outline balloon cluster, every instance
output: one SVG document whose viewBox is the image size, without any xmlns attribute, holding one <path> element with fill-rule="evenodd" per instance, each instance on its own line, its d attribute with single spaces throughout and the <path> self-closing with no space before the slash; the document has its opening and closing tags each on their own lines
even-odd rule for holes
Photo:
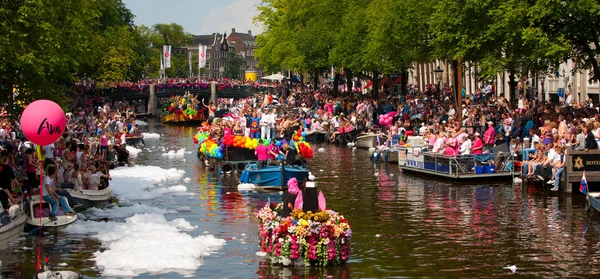
<svg viewBox="0 0 600 279">
<path fill-rule="evenodd" d="M 295 131 L 292 137 L 292 140 L 297 141 L 304 141 L 306 134 L 305 132 L 302 132 L 302 130 L 297 130 L 299 131 Z"/>
<path fill-rule="evenodd" d="M 306 142 L 300 142 L 298 145 L 299 152 L 302 156 L 305 159 L 309 159 L 313 158 L 313 151 L 309 144 Z"/>
<path fill-rule="evenodd" d="M 211 158 L 223 159 L 224 158 L 225 150 L 226 148 L 224 144 L 219 145 L 211 139 L 206 139 L 201 143 L 200 148 L 200 152 L 204 153 L 206 155 Z"/>
<path fill-rule="evenodd" d="M 379 115 L 379 124 L 385 126 L 389 126 L 392 124 L 393 120 L 393 119 L 397 114 L 397 112 L 393 112 L 393 111 L 386 114 Z"/>
<path fill-rule="evenodd" d="M 202 144 L 205 140 L 209 139 L 210 135 L 208 132 L 198 132 L 193 138 L 194 143 L 197 144 Z"/>
<path fill-rule="evenodd" d="M 254 138 L 254 139 L 243 136 L 238 136 L 228 135 L 230 136 L 225 136 L 223 139 L 223 143 L 227 146 L 231 146 L 253 150 L 259 145 L 258 139 Z M 267 142 L 263 142 L 264 145 L 268 145 L 270 141 L 265 141 Z"/>
</svg>

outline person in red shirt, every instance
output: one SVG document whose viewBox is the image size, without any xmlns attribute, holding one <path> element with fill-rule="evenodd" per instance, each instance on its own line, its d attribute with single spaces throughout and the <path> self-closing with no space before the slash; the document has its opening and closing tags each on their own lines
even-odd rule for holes
<svg viewBox="0 0 600 279">
<path fill-rule="evenodd" d="M 262 139 L 259 139 L 258 142 L 259 143 L 255 150 L 255 155 L 257 155 L 258 161 L 257 165 L 259 169 L 267 166 L 268 156 L 268 147 L 264 145 Z"/>
<path fill-rule="evenodd" d="M 481 139 L 481 135 L 477 132 L 475 134 L 475 139 L 472 148 L 472 154 L 476 155 L 478 154 L 482 154 L 483 152 L 483 143 Z"/>
</svg>

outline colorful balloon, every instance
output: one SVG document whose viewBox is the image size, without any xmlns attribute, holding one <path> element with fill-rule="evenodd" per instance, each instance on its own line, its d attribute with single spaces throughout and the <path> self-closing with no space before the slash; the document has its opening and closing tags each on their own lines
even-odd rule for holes
<svg viewBox="0 0 600 279">
<path fill-rule="evenodd" d="M 66 117 L 64 112 L 60 106 L 54 102 L 47 100 L 38 100 L 28 105 L 23 112 L 21 116 L 20 121 L 24 135 L 32 142 L 35 144 L 43 146 L 51 144 L 57 141 L 65 131 L 66 123 Z"/>
</svg>

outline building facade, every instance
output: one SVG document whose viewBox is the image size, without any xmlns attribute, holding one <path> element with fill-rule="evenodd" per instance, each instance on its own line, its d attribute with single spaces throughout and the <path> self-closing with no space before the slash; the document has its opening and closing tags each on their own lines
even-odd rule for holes
<svg viewBox="0 0 600 279">
<path fill-rule="evenodd" d="M 258 77 L 264 76 L 264 71 L 262 67 L 258 67 L 258 61 L 255 56 L 255 48 L 256 50 L 255 38 L 250 30 L 246 33 L 242 33 L 236 32 L 236 28 L 232 28 L 230 35 L 227 37 L 227 41 L 232 44 L 235 49 L 235 53 L 239 55 L 243 58 L 243 62 L 241 66 L 240 72 L 243 73 L 247 70 L 254 68 L 257 71 Z"/>
<path fill-rule="evenodd" d="M 586 101 L 590 99 L 597 103 L 599 102 L 600 90 L 600 85 L 597 81 L 592 83 L 588 82 L 589 76 L 589 71 L 585 70 L 573 72 L 575 63 L 569 61 L 561 64 L 556 74 L 548 76 L 539 76 L 527 77 L 526 82 L 531 88 L 533 97 L 540 100 L 550 100 L 554 102 L 558 102 L 558 92 L 564 90 L 571 93 L 574 102 L 579 102 Z M 454 88 L 454 72 L 451 61 L 439 60 L 431 60 L 433 61 L 422 63 L 414 63 L 409 75 L 409 79 L 408 83 L 417 86 L 421 90 L 429 85 L 437 85 L 438 83 L 435 72 L 438 67 L 443 70 L 442 74 L 441 85 L 447 85 Z M 463 85 L 467 96 L 474 94 L 489 82 L 493 82 L 495 86 L 497 94 L 503 96 L 510 101 L 509 72 L 498 72 L 495 78 L 491 79 L 483 78 L 479 75 L 480 67 L 477 63 L 471 62 L 464 62 L 463 73 Z M 517 83 L 522 78 L 516 77 Z"/>
<path fill-rule="evenodd" d="M 187 47 L 187 52 L 192 52 L 192 56 L 194 57 L 192 67 L 198 67 L 198 62 L 197 57 L 199 45 L 207 46 L 206 55 L 206 64 L 204 68 L 200 70 L 196 77 L 207 79 L 216 79 L 223 78 L 228 61 L 230 54 L 236 50 L 227 43 L 227 35 L 224 33 L 214 33 L 209 35 L 196 35 L 194 38 L 193 45 Z"/>
</svg>

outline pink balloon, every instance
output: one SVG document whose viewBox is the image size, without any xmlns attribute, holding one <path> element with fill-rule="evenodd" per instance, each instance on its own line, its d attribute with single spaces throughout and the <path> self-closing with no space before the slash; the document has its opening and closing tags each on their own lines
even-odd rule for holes
<svg viewBox="0 0 600 279">
<path fill-rule="evenodd" d="M 389 115 L 392 117 L 396 116 L 398 113 L 394 111 L 390 112 L 389 111 Z"/>
<path fill-rule="evenodd" d="M 60 106 L 54 102 L 47 100 L 38 100 L 28 105 L 23 112 L 20 121 L 23 132 L 27 139 L 38 145 L 44 146 L 55 142 L 62 136 L 65 131 L 66 121 L 66 117 L 64 112 Z"/>
</svg>

